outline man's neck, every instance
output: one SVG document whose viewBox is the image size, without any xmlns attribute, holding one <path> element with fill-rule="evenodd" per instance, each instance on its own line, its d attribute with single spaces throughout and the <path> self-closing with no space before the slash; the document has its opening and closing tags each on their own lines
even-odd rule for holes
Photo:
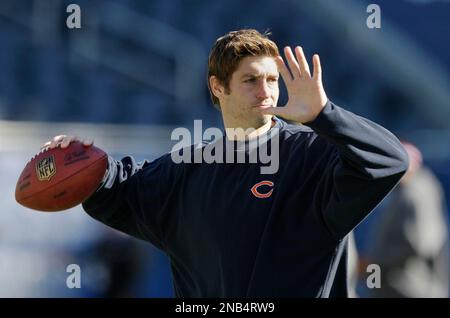
<svg viewBox="0 0 450 318">
<path fill-rule="evenodd" d="M 231 127 L 227 126 L 225 129 L 228 141 L 229 140 L 234 140 L 238 141 L 249 140 L 256 138 L 270 130 L 270 128 L 274 126 L 275 122 L 273 118 L 272 119 L 263 125 L 257 128 L 250 127 L 250 128 L 235 127 Z"/>
</svg>

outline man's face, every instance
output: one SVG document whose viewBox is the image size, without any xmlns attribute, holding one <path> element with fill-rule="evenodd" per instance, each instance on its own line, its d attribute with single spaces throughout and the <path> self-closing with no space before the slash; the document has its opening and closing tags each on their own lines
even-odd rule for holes
<svg viewBox="0 0 450 318">
<path fill-rule="evenodd" d="M 258 128 L 271 120 L 272 115 L 264 115 L 259 112 L 261 108 L 276 107 L 279 95 L 279 88 L 278 83 L 279 73 L 274 58 L 263 56 L 261 57 L 247 57 L 242 60 L 237 69 L 232 75 L 229 85 L 229 91 L 219 97 L 222 112 L 228 123 L 236 127 L 241 127 L 245 129 L 251 127 Z"/>
</svg>

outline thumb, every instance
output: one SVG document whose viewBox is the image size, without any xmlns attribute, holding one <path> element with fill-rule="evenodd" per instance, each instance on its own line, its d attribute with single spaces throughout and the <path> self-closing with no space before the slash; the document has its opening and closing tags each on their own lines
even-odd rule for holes
<svg viewBox="0 0 450 318">
<path fill-rule="evenodd" d="M 261 110 L 261 113 L 264 114 L 269 115 L 273 115 L 283 117 L 287 115 L 287 110 L 284 108 L 286 107 L 269 107 L 271 108 L 266 108 Z"/>
</svg>

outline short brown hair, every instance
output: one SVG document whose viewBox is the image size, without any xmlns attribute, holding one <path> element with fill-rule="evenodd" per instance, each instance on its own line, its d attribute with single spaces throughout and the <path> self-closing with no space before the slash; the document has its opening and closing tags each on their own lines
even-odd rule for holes
<svg viewBox="0 0 450 318">
<path fill-rule="evenodd" d="M 210 86 L 209 80 L 211 76 L 216 76 L 218 80 L 223 84 L 227 92 L 229 90 L 229 84 L 232 75 L 236 70 L 241 60 L 248 56 L 266 56 L 275 57 L 279 55 L 279 51 L 277 45 L 267 37 L 271 34 L 267 31 L 262 34 L 256 30 L 252 29 L 242 29 L 244 30 L 232 31 L 217 39 L 209 54 L 208 65 L 208 76 L 207 81 L 212 103 L 220 110 L 220 104 L 219 100 L 213 93 Z"/>
</svg>

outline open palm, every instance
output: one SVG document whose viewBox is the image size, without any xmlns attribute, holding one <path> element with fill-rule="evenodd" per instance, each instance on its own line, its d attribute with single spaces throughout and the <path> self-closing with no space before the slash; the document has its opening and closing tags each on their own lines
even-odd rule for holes
<svg viewBox="0 0 450 318">
<path fill-rule="evenodd" d="M 280 55 L 276 59 L 278 69 L 287 87 L 289 100 L 285 107 L 275 107 L 262 110 L 265 114 L 270 114 L 282 117 L 286 119 L 300 123 L 305 123 L 314 120 L 325 106 L 328 99 L 322 85 L 321 68 L 319 56 L 316 53 L 313 57 L 313 75 L 311 76 L 309 67 L 301 47 L 297 46 L 295 49 L 295 57 L 290 47 L 286 47 L 284 51 L 289 67 L 289 69 Z"/>
</svg>

